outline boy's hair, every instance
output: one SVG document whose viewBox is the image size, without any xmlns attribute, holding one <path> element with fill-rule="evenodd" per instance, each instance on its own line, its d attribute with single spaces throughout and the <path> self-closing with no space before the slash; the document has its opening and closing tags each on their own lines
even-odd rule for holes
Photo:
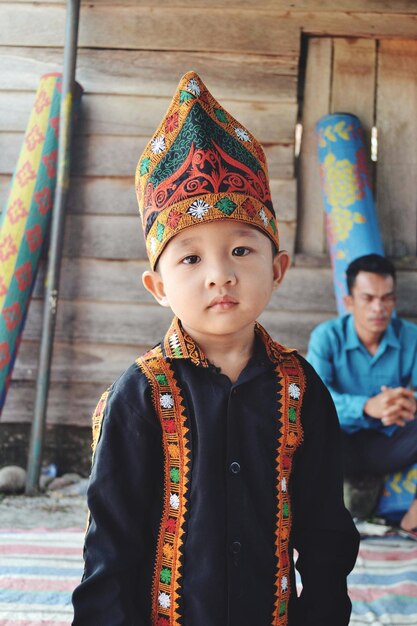
<svg viewBox="0 0 417 626">
<path fill-rule="evenodd" d="M 350 263 L 346 271 L 347 288 L 350 296 L 352 294 L 352 290 L 355 284 L 356 278 L 360 271 L 377 274 L 383 276 L 391 276 L 395 284 L 396 280 L 396 271 L 394 266 L 388 259 L 378 254 L 373 253 L 359 257 Z"/>
<path fill-rule="evenodd" d="M 152 270 L 156 267 L 157 261 L 168 242 L 184 229 L 200 224 L 220 220 L 234 220 L 254 227 L 263 232 L 279 250 L 278 226 L 271 196 L 266 159 L 262 146 L 251 133 L 216 101 L 196 72 L 188 72 L 181 80 L 167 112 L 139 160 L 135 181 L 140 214 L 145 238 L 146 248 Z"/>
</svg>

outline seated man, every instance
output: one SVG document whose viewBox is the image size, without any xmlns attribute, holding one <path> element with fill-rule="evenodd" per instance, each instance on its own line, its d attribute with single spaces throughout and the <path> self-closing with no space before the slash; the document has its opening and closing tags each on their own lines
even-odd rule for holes
<svg viewBox="0 0 417 626">
<path fill-rule="evenodd" d="M 311 335 L 307 357 L 329 389 L 336 405 L 342 432 L 346 476 L 358 477 L 364 474 L 382 475 L 404 469 L 417 462 L 417 421 L 415 417 L 417 406 L 414 390 L 417 386 L 417 326 L 393 315 L 396 298 L 396 286 L 395 267 L 386 259 L 374 253 L 354 260 L 346 269 L 348 294 L 345 298 L 345 305 L 350 314 L 323 323 L 314 329 Z M 417 530 L 417 499 L 414 499 L 410 508 L 400 522 L 400 526 L 407 531 Z"/>
</svg>

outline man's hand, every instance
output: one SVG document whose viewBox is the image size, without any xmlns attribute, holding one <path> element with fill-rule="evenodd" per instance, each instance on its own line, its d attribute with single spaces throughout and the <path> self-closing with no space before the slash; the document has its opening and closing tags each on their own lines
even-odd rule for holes
<svg viewBox="0 0 417 626">
<path fill-rule="evenodd" d="M 385 426 L 392 425 L 404 426 L 406 422 L 415 418 L 415 414 L 417 410 L 417 403 L 412 390 L 404 387 L 390 388 L 382 386 L 379 394 L 368 399 L 364 406 L 364 410 L 365 414 L 375 419 L 380 419 Z"/>
</svg>

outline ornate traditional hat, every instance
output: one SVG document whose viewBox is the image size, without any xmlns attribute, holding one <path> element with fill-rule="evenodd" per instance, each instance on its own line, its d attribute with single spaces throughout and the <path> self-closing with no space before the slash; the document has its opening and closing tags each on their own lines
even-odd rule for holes
<svg viewBox="0 0 417 626">
<path fill-rule="evenodd" d="M 148 254 L 152 269 L 169 240 L 185 228 L 216 220 L 237 220 L 259 228 L 279 247 L 277 224 L 270 192 L 265 154 L 259 142 L 214 99 L 196 72 L 188 72 L 181 80 L 165 117 L 140 158 L 136 172 L 136 190 Z"/>
</svg>

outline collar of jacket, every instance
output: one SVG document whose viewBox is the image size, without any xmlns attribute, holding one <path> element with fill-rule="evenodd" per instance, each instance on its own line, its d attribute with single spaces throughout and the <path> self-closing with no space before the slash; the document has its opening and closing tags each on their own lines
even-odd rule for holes
<svg viewBox="0 0 417 626">
<path fill-rule="evenodd" d="M 174 359 L 188 359 L 198 366 L 207 368 L 211 365 L 209 361 L 193 339 L 183 328 L 180 320 L 175 316 L 164 338 L 162 349 L 164 358 L 169 360 Z M 254 330 L 256 335 L 262 342 L 269 358 L 274 363 L 280 363 L 283 354 L 295 353 L 295 349 L 285 347 L 274 341 L 265 329 L 257 322 L 255 322 Z"/>
</svg>

